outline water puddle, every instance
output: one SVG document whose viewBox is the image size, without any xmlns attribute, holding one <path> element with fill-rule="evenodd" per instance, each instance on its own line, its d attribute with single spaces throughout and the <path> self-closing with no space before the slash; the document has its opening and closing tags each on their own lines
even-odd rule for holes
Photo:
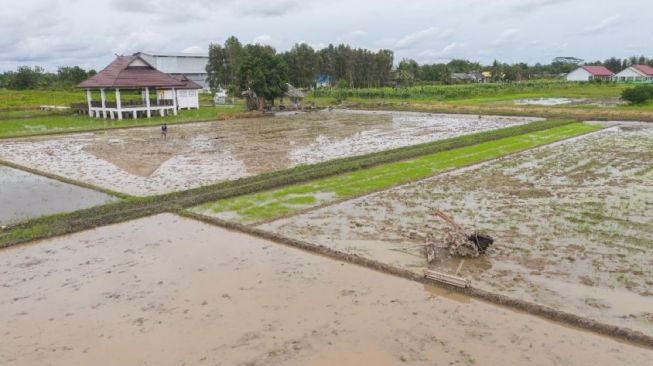
<svg viewBox="0 0 653 366">
<path fill-rule="evenodd" d="M 110 202 L 116 198 L 90 189 L 80 187 L 20 170 L 0 165 L 0 225 L 8 225 L 39 216 L 64 212 L 69 212 Z"/>
</svg>

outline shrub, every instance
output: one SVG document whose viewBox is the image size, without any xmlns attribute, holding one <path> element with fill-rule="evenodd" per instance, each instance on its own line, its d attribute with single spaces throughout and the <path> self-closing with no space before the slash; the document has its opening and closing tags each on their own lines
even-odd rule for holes
<svg viewBox="0 0 653 366">
<path fill-rule="evenodd" d="M 633 104 L 640 104 L 645 102 L 653 98 L 653 85 L 641 85 L 637 86 L 623 90 L 621 98 Z"/>
</svg>

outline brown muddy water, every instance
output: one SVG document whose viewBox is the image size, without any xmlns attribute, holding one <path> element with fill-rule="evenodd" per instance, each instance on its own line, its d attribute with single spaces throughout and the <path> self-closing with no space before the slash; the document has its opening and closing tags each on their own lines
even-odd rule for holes
<svg viewBox="0 0 653 366">
<path fill-rule="evenodd" d="M 8 225 L 39 216 L 64 212 L 69 212 L 102 204 L 115 200 L 115 197 L 100 192 L 66 183 L 5 166 L 0 165 L 0 225 Z"/>
<path fill-rule="evenodd" d="M 473 286 L 598 320 L 605 323 L 627 327 L 653 335 L 653 128 L 626 128 L 614 127 L 598 133 L 522 153 L 514 156 L 441 175 L 418 182 L 267 224 L 260 228 L 367 257 L 420 273 L 427 267 L 423 252 L 425 243 L 440 240 L 448 225 L 430 213 L 435 209 L 440 209 L 468 228 L 487 232 L 496 238 L 496 242 L 487 255 L 464 263 L 460 275 L 471 279 Z M 448 272 L 456 271 L 460 261 L 443 254 L 431 268 Z"/>
<path fill-rule="evenodd" d="M 412 282 L 173 215 L 165 214 L 67 236 L 0 250 L 0 365 L 142 365 L 392 365 L 404 362 L 415 365 L 451 364 L 472 365 L 538 364 L 595 365 L 645 365 L 653 356 L 653 351 L 562 326 L 534 317 Z"/>
<path fill-rule="evenodd" d="M 411 113 L 323 111 L 315 113 L 288 114 L 275 117 L 190 124 L 169 126 L 168 141 L 162 141 L 159 127 L 125 129 L 68 135 L 5 140 L 0 141 L 0 158 L 32 168 L 128 194 L 145 195 L 181 190 L 295 166 L 368 153 L 492 129 L 526 123 L 536 119 L 530 118 L 490 116 L 480 118 L 476 116 Z"/>
</svg>

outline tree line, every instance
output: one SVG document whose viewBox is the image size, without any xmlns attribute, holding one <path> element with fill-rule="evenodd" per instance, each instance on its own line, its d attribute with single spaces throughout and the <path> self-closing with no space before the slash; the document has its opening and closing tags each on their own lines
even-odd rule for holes
<svg viewBox="0 0 653 366">
<path fill-rule="evenodd" d="M 337 46 L 331 45 L 323 49 L 317 50 L 304 43 L 295 45 L 289 51 L 278 53 L 273 47 L 256 44 L 243 45 L 237 38 L 232 36 L 222 44 L 209 44 L 209 60 L 206 70 L 208 74 L 208 82 L 211 89 L 225 88 L 232 94 L 250 89 L 266 99 L 271 100 L 282 95 L 285 82 L 300 88 L 309 88 L 315 86 L 317 79 L 329 85 L 356 88 L 385 86 L 391 82 L 394 56 L 391 50 L 380 50 L 376 52 L 364 49 L 358 49 L 342 44 Z"/>
<path fill-rule="evenodd" d="M 33 67 L 23 66 L 19 66 L 16 71 L 8 71 L 0 74 L 0 88 L 14 89 L 18 90 L 31 89 L 68 89 L 96 74 L 96 70 L 84 70 L 78 66 L 66 67 L 63 66 L 58 68 L 56 73 L 46 72 L 44 68 L 37 66 Z"/>
<path fill-rule="evenodd" d="M 494 61 L 490 66 L 484 66 L 478 63 L 465 60 L 453 60 L 447 63 L 439 63 L 419 65 L 416 61 L 408 59 L 400 60 L 393 79 L 403 85 L 411 85 L 421 83 L 440 83 L 447 84 L 457 82 L 452 76 L 457 73 L 477 74 L 486 73 L 488 81 L 500 82 L 505 81 L 517 81 L 560 77 L 572 71 L 582 65 L 597 65 L 604 66 L 616 73 L 621 71 L 634 64 L 646 64 L 653 67 L 653 58 L 647 58 L 643 56 L 621 59 L 613 57 L 603 61 L 584 62 L 580 59 L 572 57 L 557 57 L 548 64 L 537 63 L 531 66 L 525 63 L 517 63 L 511 64 Z"/>
</svg>

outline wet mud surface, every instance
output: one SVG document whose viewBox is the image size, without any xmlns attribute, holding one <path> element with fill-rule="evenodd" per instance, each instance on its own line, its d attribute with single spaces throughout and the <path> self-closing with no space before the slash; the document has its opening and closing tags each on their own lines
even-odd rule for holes
<svg viewBox="0 0 653 366">
<path fill-rule="evenodd" d="M 89 189 L 80 187 L 20 170 L 0 165 L 0 225 L 9 225 L 43 215 L 65 212 L 69 212 L 106 203 L 116 199 L 109 195 Z"/>
<path fill-rule="evenodd" d="M 145 195 L 176 191 L 310 163 L 357 155 L 530 122 L 533 118 L 491 116 L 480 118 L 476 115 L 442 115 L 419 113 L 361 112 L 327 111 L 307 114 L 283 115 L 272 118 L 247 119 L 169 126 L 168 140 L 162 141 L 159 127 L 136 128 L 59 136 L 17 139 L 0 141 L 0 158 L 32 168 L 128 194 Z"/>
<path fill-rule="evenodd" d="M 557 106 L 565 105 L 574 106 L 602 106 L 602 107 L 623 105 L 628 103 L 622 100 L 618 97 L 594 98 L 573 98 L 551 97 L 544 97 L 542 98 L 530 98 L 511 100 L 512 104 L 519 105 Z M 494 102 L 497 103 L 506 103 L 504 102 Z"/>
<path fill-rule="evenodd" d="M 547 364 L 586 365 L 644 365 L 651 359 L 652 351 L 566 327 L 534 317 L 409 281 L 168 214 L 157 216 L 0 251 L 0 363 L 4 365 L 88 365 L 92 364 L 215 365 L 391 365 L 402 363 L 417 365 L 450 364 L 462 365 Z"/>
<path fill-rule="evenodd" d="M 537 149 L 498 161 L 481 164 L 411 184 L 263 225 L 259 228 L 358 254 L 420 273 L 427 267 L 423 252 L 425 243 L 441 238 L 448 225 L 430 213 L 438 208 L 453 217 L 459 224 L 491 234 L 497 240 L 486 256 L 472 260 L 465 260 L 460 275 L 471 279 L 473 286 L 613 324 L 653 334 L 653 179 L 653 128 L 626 128 L 614 127 L 598 133 Z M 458 268 L 460 261 L 443 254 L 430 268 L 451 273 Z"/>
</svg>

